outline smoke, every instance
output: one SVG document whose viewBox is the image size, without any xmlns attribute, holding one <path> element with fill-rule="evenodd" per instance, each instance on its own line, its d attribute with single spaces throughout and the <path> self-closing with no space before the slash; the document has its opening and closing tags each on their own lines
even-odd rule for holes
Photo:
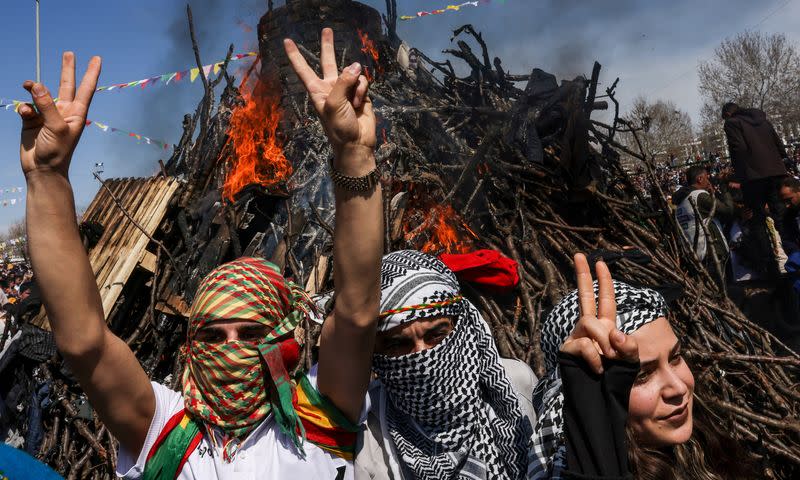
<svg viewBox="0 0 800 480">
<path fill-rule="evenodd" d="M 261 15 L 266 11 L 266 0 L 238 0 L 234 2 L 223 0 L 188 0 L 188 2 L 163 2 L 163 7 L 158 13 L 159 21 L 165 25 L 167 40 L 162 51 L 157 53 L 150 72 L 142 72 L 142 77 L 193 68 L 196 64 L 187 19 L 186 4 L 191 5 L 195 34 L 202 64 L 209 64 L 224 59 L 230 44 L 234 44 L 234 52 L 238 53 L 250 49 L 257 48 L 256 27 Z M 148 92 L 140 92 L 147 97 L 138 103 L 130 118 L 131 130 L 173 144 L 178 142 L 182 133 L 182 119 L 185 114 L 193 114 L 203 94 L 202 82 L 198 79 L 192 84 L 188 78 L 177 84 L 148 86 Z M 127 165 L 124 169 L 127 175 L 151 175 L 156 167 L 155 161 L 151 164 Z M 172 152 L 172 148 L 164 151 L 159 158 L 166 159 Z M 236 71 L 234 63 L 229 70 L 232 74 Z M 224 82 L 217 88 L 218 94 L 224 86 Z"/>
<path fill-rule="evenodd" d="M 464 24 L 471 23 L 484 35 L 491 57 L 500 57 L 507 72 L 526 75 L 535 66 L 567 79 L 589 74 L 594 60 L 607 64 L 638 48 L 646 31 L 672 28 L 644 13 L 649 7 L 634 0 L 612 0 L 599 4 L 576 0 L 551 0 L 535 2 L 525 0 L 485 6 L 410 22 L 400 22 L 398 33 L 405 40 L 435 59 L 445 58 L 441 51 L 455 46 L 450 41 L 451 31 Z M 223 59 L 230 43 L 234 43 L 236 52 L 258 48 L 256 25 L 267 8 L 267 0 L 189 0 L 193 13 L 196 34 L 202 62 L 206 64 Z M 187 78 L 181 86 L 150 85 L 128 119 L 119 125 L 141 134 L 175 143 L 180 139 L 183 114 L 193 113 L 203 93 L 201 81 L 189 84 Z M 190 68 L 196 65 L 190 39 L 184 2 L 164 2 L 153 21 L 165 25 L 166 42 L 162 51 L 152 56 L 156 59 L 141 77 Z M 154 148 L 153 160 L 132 164 L 126 159 L 131 147 L 125 146 L 106 163 L 111 171 L 123 170 L 126 175 L 150 175 L 157 169 L 155 159 L 168 157 L 171 151 L 157 152 Z M 431 6 L 427 0 L 402 0 L 397 3 L 401 14 Z M 385 11 L 385 0 L 360 0 L 382 12 Z M 462 62 L 455 61 L 456 68 L 464 74 Z M 285 1 L 275 0 L 273 5 L 278 8 Z M 469 41 L 475 50 L 477 43 Z"/>
</svg>

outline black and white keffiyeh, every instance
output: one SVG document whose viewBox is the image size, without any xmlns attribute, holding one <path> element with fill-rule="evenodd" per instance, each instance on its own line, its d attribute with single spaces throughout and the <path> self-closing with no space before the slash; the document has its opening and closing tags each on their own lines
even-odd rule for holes
<svg viewBox="0 0 800 480">
<path fill-rule="evenodd" d="M 386 392 L 386 421 L 390 436 L 407 471 L 421 479 L 520 479 L 526 474 L 533 427 L 522 409 L 500 362 L 496 346 L 487 325 L 476 308 L 466 298 L 448 304 L 449 299 L 458 298 L 459 288 L 455 275 L 437 258 L 415 251 L 398 251 L 385 256 L 382 265 L 382 289 L 381 312 L 394 311 L 404 307 L 443 303 L 447 305 L 431 308 L 417 308 L 383 317 L 379 326 L 380 331 L 421 318 L 452 316 L 455 320 L 454 330 L 439 345 L 423 351 L 397 357 L 375 355 L 373 366 Z"/>
<path fill-rule="evenodd" d="M 543 326 L 541 343 L 547 374 L 537 385 L 532 398 L 538 421 L 534 434 L 533 448 L 528 477 L 535 480 L 544 479 L 560 479 L 566 464 L 566 454 L 563 435 L 563 393 L 558 361 L 558 354 L 562 345 L 572 332 L 580 317 L 580 308 L 576 290 L 564 297 L 552 310 L 548 315 Z M 614 281 L 614 285 L 617 308 L 617 328 L 627 335 L 633 333 L 641 327 L 667 314 L 667 306 L 662 296 L 654 290 L 643 288 L 636 288 L 622 282 Z M 594 283 L 595 296 L 598 292 L 598 283 Z"/>
</svg>

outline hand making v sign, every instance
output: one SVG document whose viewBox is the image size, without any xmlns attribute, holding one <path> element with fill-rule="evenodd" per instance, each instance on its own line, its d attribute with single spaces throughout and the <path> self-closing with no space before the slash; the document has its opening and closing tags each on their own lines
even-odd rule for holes
<svg viewBox="0 0 800 480">
<path fill-rule="evenodd" d="M 368 92 L 368 81 L 362 73 L 362 66 L 357 62 L 350 65 L 339 74 L 335 56 L 333 31 L 328 27 L 322 31 L 320 60 L 322 75 L 321 79 L 308 64 L 296 45 L 291 39 L 285 39 L 284 46 L 288 57 L 295 72 L 303 83 L 318 114 L 335 154 L 334 167 L 343 174 L 351 176 L 361 176 L 374 169 L 374 165 L 362 165 L 353 160 L 363 158 L 362 151 L 372 153 L 376 145 L 376 122 Z"/>
<path fill-rule="evenodd" d="M 607 265 L 601 261 L 596 263 L 596 271 L 598 287 L 598 294 L 596 299 L 592 273 L 585 255 L 579 253 L 574 256 L 580 311 L 580 318 L 574 330 L 561 347 L 562 352 L 583 358 L 595 372 L 602 373 L 603 369 L 601 356 L 612 359 L 620 359 L 632 362 L 639 362 L 638 347 L 636 341 L 632 336 L 627 336 L 616 328 L 616 304 L 613 280 Z"/>
</svg>

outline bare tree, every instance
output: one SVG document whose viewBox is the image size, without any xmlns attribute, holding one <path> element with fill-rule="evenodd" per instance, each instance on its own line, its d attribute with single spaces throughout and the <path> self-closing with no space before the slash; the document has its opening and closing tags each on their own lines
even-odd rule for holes
<svg viewBox="0 0 800 480">
<path fill-rule="evenodd" d="M 27 246 L 26 225 L 24 219 L 20 219 L 11 224 L 8 228 L 2 240 L 4 240 L 6 244 L 5 252 L 11 256 L 17 256 L 27 258 Z"/>
<path fill-rule="evenodd" d="M 721 106 L 725 103 L 733 101 L 744 107 L 753 107 L 761 109 L 772 115 L 780 115 L 789 120 L 797 119 L 800 114 L 800 58 L 797 47 L 784 34 L 766 34 L 759 32 L 745 32 L 723 41 L 715 50 L 712 58 L 699 64 L 699 89 L 704 101 L 701 112 L 703 123 L 707 125 L 719 124 Z"/>
<path fill-rule="evenodd" d="M 633 102 L 632 107 L 626 116 L 627 120 L 641 129 L 639 137 L 646 151 L 658 161 L 667 161 L 673 154 L 677 157 L 683 157 L 690 153 L 694 136 L 691 118 L 687 112 L 679 109 L 675 103 L 671 101 L 658 100 L 651 102 L 643 96 L 639 96 Z M 633 138 L 626 138 L 626 143 L 633 145 Z"/>
</svg>

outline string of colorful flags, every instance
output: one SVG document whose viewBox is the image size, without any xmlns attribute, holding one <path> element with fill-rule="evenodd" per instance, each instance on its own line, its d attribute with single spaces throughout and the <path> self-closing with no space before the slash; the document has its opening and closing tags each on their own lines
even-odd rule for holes
<svg viewBox="0 0 800 480">
<path fill-rule="evenodd" d="M 22 205 L 23 199 L 21 195 L 24 190 L 24 187 L 6 187 L 4 188 L 0 188 L 0 197 L 10 194 L 14 194 L 14 198 L 0 198 L 0 207 L 4 208 L 11 206 Z"/>
<path fill-rule="evenodd" d="M 24 187 L 8 187 L 4 188 L 0 188 L 0 195 L 4 194 L 13 193 L 21 193 L 24 189 Z"/>
<path fill-rule="evenodd" d="M 134 138 L 138 141 L 143 142 L 146 144 L 155 146 L 161 149 L 167 150 L 172 145 L 165 142 L 132 132 L 109 126 L 109 125 L 86 119 L 86 126 L 93 125 L 106 133 L 115 133 L 125 135 Z"/>
<path fill-rule="evenodd" d="M 160 149 L 166 150 L 172 145 L 163 141 L 139 134 L 107 125 L 103 123 L 87 119 L 86 126 L 93 125 L 105 133 L 114 133 L 124 135 L 135 139 L 141 143 L 152 145 Z M 0 108 L 10 111 L 11 107 L 16 111 L 24 102 L 17 100 L 11 100 L 10 103 L 2 103 L 3 99 L 0 99 Z"/>
<path fill-rule="evenodd" d="M 178 82 L 187 77 L 193 83 L 197 78 L 201 69 L 208 78 L 212 73 L 217 76 L 225 62 L 221 61 L 195 68 L 172 72 L 125 83 L 121 83 L 97 87 L 96 92 L 116 90 L 138 86 L 142 89 L 149 85 L 154 85 L 160 82 L 166 85 Z M 172 145 L 163 141 L 133 132 L 111 126 L 97 121 L 87 120 L 86 125 L 93 125 L 105 133 L 115 133 L 125 135 L 144 143 L 165 150 Z M 24 102 L 19 100 L 6 100 L 0 99 L 0 107 L 8 111 L 13 107 L 15 113 Z M 232 61 L 236 61 L 251 57 L 255 57 L 259 54 L 255 52 L 247 52 L 230 56 Z"/>
<path fill-rule="evenodd" d="M 460 4 L 453 5 L 449 5 L 443 8 L 430 11 L 420 11 L 413 15 L 404 15 L 399 17 L 402 21 L 414 20 L 422 17 L 447 13 L 454 11 L 459 11 L 463 8 L 470 7 L 477 7 L 481 5 L 486 5 L 492 3 L 492 0 L 476 0 L 472 1 L 468 1 Z M 494 0 L 498 3 L 504 4 L 506 0 Z"/>
<path fill-rule="evenodd" d="M 172 82 L 177 82 L 188 76 L 191 82 L 194 82 L 199 75 L 200 67 L 196 67 L 190 69 L 168 73 L 130 82 L 97 87 L 96 92 L 139 86 L 144 89 L 147 85 L 155 85 L 160 81 L 166 85 Z M 218 74 L 225 62 L 221 61 L 201 67 L 207 78 L 211 73 Z M 4 99 L 0 99 L 0 108 L 8 109 L 13 106 L 16 111 L 23 102 L 18 100 L 8 100 L 12 103 L 3 104 Z M 257 56 L 257 52 L 248 52 L 246 53 L 232 55 L 231 61 L 240 60 L 245 58 Z M 53 99 L 57 102 L 58 98 Z"/>
<path fill-rule="evenodd" d="M 180 71 L 172 72 L 125 83 L 121 83 L 105 86 L 101 86 L 96 89 L 97 92 L 128 88 L 138 86 L 143 89 L 149 85 L 154 85 L 160 82 L 167 85 L 171 82 L 178 82 L 188 76 L 191 82 L 194 82 L 199 75 L 201 67 L 196 67 Z M 225 62 L 220 61 L 207 65 L 203 65 L 202 70 L 207 78 L 212 74 L 218 75 Z M 231 55 L 231 61 L 236 61 L 251 57 L 258 56 L 257 52 L 248 52 L 240 54 Z"/>
<path fill-rule="evenodd" d="M 0 201 L 0 207 L 4 208 L 10 206 L 14 206 L 18 204 L 22 205 L 22 199 L 23 198 L 19 197 L 17 198 L 7 199 Z"/>
</svg>

